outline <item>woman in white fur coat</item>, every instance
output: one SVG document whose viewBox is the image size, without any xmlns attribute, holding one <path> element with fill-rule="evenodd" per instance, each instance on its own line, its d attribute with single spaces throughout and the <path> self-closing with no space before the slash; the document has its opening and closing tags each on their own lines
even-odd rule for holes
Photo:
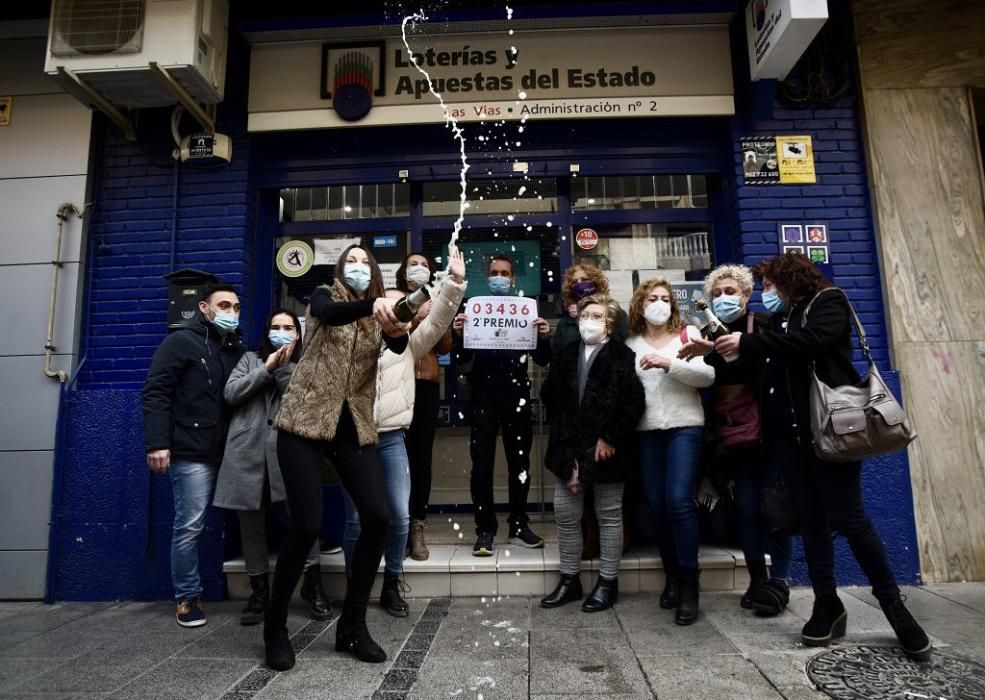
<svg viewBox="0 0 985 700">
<path fill-rule="evenodd" d="M 409 530 L 410 468 L 404 437 L 413 419 L 415 396 L 415 363 L 434 346 L 448 329 L 463 300 L 466 288 L 464 257 L 455 246 L 449 246 L 449 273 L 441 283 L 438 293 L 429 303 L 431 309 L 409 336 L 408 346 L 402 353 L 396 354 L 383 346 L 378 366 L 375 411 L 375 417 L 379 438 L 376 448 L 384 470 L 391 512 L 384 554 L 385 568 L 380 603 L 384 610 L 394 616 L 403 617 L 409 615 L 409 608 L 400 591 L 400 579 Z M 347 573 L 350 569 L 355 544 L 359 534 L 358 512 L 345 493 L 346 523 L 343 545 Z M 387 290 L 387 296 L 400 299 L 405 295 L 397 290 Z"/>
</svg>

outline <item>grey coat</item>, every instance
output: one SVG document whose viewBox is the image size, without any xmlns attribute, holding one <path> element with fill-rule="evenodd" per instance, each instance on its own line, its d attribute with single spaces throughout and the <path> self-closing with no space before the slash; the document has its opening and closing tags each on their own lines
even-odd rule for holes
<svg viewBox="0 0 985 700">
<path fill-rule="evenodd" d="M 260 510 L 265 479 L 269 482 L 270 502 L 283 501 L 286 497 L 276 449 L 277 428 L 272 424 L 279 407 L 282 394 L 290 380 L 295 364 L 275 369 L 272 375 L 267 372 L 264 362 L 253 351 L 245 353 L 233 370 L 224 388 L 224 399 L 234 407 L 221 467 L 219 471 L 214 499 L 214 506 L 236 510 Z"/>
</svg>

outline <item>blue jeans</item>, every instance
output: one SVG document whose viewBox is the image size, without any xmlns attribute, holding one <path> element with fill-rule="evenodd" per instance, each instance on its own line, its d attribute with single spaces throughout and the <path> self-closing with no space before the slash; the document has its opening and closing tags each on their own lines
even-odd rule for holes
<svg viewBox="0 0 985 700">
<path fill-rule="evenodd" d="M 661 557 L 665 562 L 677 562 L 683 568 L 694 569 L 698 568 L 699 527 L 696 507 L 694 502 L 703 442 L 703 428 L 697 426 L 640 432 L 640 445 L 643 483 L 651 513 L 655 521 Z"/>
<path fill-rule="evenodd" d="M 771 577 L 781 579 L 789 578 L 792 562 L 792 537 L 770 537 L 764 527 L 761 508 L 761 492 L 764 487 L 776 487 L 780 482 L 780 465 L 764 457 L 759 450 L 735 450 L 729 453 L 729 458 L 732 462 L 735 485 L 735 497 L 738 514 L 739 540 L 747 562 L 764 562 L 766 552 L 771 555 Z"/>
<path fill-rule="evenodd" d="M 172 579 L 176 601 L 180 602 L 201 596 L 202 589 L 198 568 L 198 539 L 204 527 L 206 513 L 212 498 L 218 470 L 214 465 L 184 460 L 172 460 L 168 471 L 171 477 L 175 512 L 172 537 L 171 560 Z"/>
<path fill-rule="evenodd" d="M 410 467 L 405 442 L 403 429 L 379 433 L 377 453 L 384 472 L 391 515 L 388 528 L 384 555 L 385 563 L 385 574 L 398 575 L 402 573 L 404 556 L 409 532 Z M 343 540 L 343 548 L 347 572 L 351 572 L 351 564 L 356 543 L 360 530 L 359 515 L 347 491 L 343 487 L 343 492 L 346 514 L 346 522 Z"/>
</svg>

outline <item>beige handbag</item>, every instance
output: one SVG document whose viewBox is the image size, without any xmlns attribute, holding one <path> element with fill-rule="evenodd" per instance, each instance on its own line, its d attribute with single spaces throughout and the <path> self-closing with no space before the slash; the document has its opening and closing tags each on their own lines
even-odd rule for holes
<svg viewBox="0 0 985 700">
<path fill-rule="evenodd" d="M 863 354 L 868 364 L 867 374 L 859 384 L 830 387 L 817 377 L 813 362 L 810 363 L 811 374 L 810 401 L 812 438 L 817 458 L 833 462 L 853 462 L 903 449 L 918 436 L 910 425 L 902 408 L 886 385 L 873 361 L 864 329 L 849 300 L 848 305 Z M 818 293 L 805 310 L 801 324 L 805 327 L 811 307 L 820 294 L 830 291 L 845 294 L 842 289 L 828 288 Z"/>
</svg>

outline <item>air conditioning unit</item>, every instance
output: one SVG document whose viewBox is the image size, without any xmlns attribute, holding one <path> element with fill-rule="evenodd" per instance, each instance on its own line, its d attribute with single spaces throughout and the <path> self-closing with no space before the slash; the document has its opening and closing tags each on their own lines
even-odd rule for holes
<svg viewBox="0 0 985 700">
<path fill-rule="evenodd" d="M 130 108 L 158 107 L 176 104 L 175 95 L 152 73 L 150 64 L 155 63 L 174 78 L 194 99 L 203 104 L 214 104 L 223 100 L 228 31 L 228 0 L 53 0 L 45 71 L 54 77 L 65 90 L 84 102 L 89 100 L 77 83 L 59 69 L 64 69 L 115 106 Z"/>
</svg>

